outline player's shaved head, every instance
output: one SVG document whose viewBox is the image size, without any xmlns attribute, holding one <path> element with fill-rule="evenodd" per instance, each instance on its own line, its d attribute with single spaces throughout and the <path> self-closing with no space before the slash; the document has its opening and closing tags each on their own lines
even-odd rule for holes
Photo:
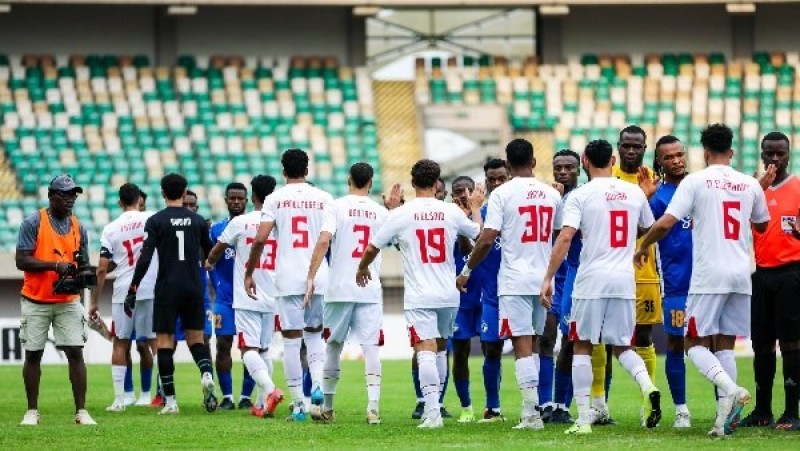
<svg viewBox="0 0 800 451">
<path fill-rule="evenodd" d="M 415 163 L 411 169 L 412 183 L 416 188 L 433 188 L 440 176 L 441 171 L 439 164 L 432 160 L 428 159 L 422 159 Z"/>
</svg>

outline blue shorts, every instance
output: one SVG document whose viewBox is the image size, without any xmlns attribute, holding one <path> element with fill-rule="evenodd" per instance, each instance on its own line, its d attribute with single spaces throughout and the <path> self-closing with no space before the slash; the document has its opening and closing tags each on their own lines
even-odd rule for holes
<svg viewBox="0 0 800 451">
<path fill-rule="evenodd" d="M 215 303 L 213 307 L 213 318 L 214 332 L 216 336 L 232 336 L 236 335 L 235 320 L 234 311 L 232 305 Z"/>
<path fill-rule="evenodd" d="M 565 278 L 561 273 L 561 271 L 556 273 L 554 280 L 554 290 L 552 300 L 552 304 L 548 312 L 549 313 L 554 315 L 560 319 L 561 312 L 561 308 L 563 293 Z"/>
<path fill-rule="evenodd" d="M 566 337 L 569 333 L 569 323 L 571 315 L 572 301 L 572 294 L 577 273 L 577 268 L 575 267 L 569 266 L 565 278 L 561 300 L 559 316 L 559 324 L 561 332 Z"/>
<path fill-rule="evenodd" d="M 485 302 L 482 304 L 480 334 L 480 340 L 486 342 L 499 342 L 503 341 L 499 333 L 499 301 L 494 303 Z"/>
<path fill-rule="evenodd" d="M 663 325 L 665 333 L 669 335 L 684 336 L 685 332 L 686 311 L 687 299 L 687 295 L 679 295 L 677 296 L 664 296 L 663 301 Z"/>
<path fill-rule="evenodd" d="M 482 308 L 480 303 L 466 308 L 459 308 L 455 320 L 455 327 L 452 339 L 459 340 L 467 340 L 480 335 L 482 327 Z"/>
</svg>

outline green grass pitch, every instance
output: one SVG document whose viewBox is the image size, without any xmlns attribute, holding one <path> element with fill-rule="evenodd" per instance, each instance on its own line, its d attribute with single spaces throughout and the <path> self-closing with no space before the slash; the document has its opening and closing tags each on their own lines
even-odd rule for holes
<svg viewBox="0 0 800 451">
<path fill-rule="evenodd" d="M 418 430 L 410 415 L 415 403 L 409 373 L 409 362 L 388 360 L 383 363 L 382 426 L 365 425 L 366 397 L 362 362 L 344 362 L 336 402 L 337 422 L 329 425 L 315 424 L 310 420 L 303 424 L 285 423 L 286 404 L 281 405 L 277 419 L 257 419 L 242 411 L 207 413 L 200 407 L 201 393 L 197 368 L 188 364 L 177 365 L 176 384 L 181 414 L 173 417 L 158 417 L 154 408 L 130 407 L 126 412 L 114 414 L 104 412 L 113 397 L 109 366 L 89 366 L 89 387 L 87 407 L 99 424 L 96 428 L 73 425 L 73 407 L 66 366 L 44 366 L 40 402 L 42 417 L 40 427 L 19 427 L 26 406 L 20 366 L 0 367 L 2 409 L 0 415 L 0 448 L 5 450 L 24 449 L 144 449 L 167 448 L 312 449 L 380 448 L 397 449 L 487 448 L 510 449 L 576 449 L 588 446 L 601 451 L 628 448 L 658 450 L 693 449 L 800 449 L 800 433 L 760 429 L 740 429 L 733 437 L 715 440 L 705 436 L 713 421 L 714 403 L 712 387 L 688 364 L 688 398 L 693 417 L 693 429 L 677 431 L 672 428 L 674 410 L 663 372 L 663 360 L 659 361 L 657 382 L 662 391 L 664 418 L 658 428 L 650 431 L 639 427 L 639 389 L 621 367 L 615 365 L 610 404 L 612 415 L 618 422 L 617 426 L 595 427 L 591 437 L 564 436 L 565 426 L 546 426 L 545 431 L 515 431 L 511 428 L 519 419 L 520 396 L 516 386 L 511 358 L 505 355 L 501 399 L 507 421 L 503 424 L 458 424 L 453 418 L 440 430 Z M 482 410 L 484 399 L 481 377 L 481 359 L 472 359 L 472 399 L 478 411 Z M 751 359 L 738 359 L 739 379 L 749 389 L 753 389 Z M 780 361 L 775 390 L 775 415 L 780 415 L 783 405 Z M 445 404 L 456 417 L 459 411 L 459 403 L 451 382 Z M 236 361 L 234 370 L 235 392 L 237 398 L 242 364 Z M 276 381 L 283 384 L 282 369 L 276 364 Z"/>
</svg>

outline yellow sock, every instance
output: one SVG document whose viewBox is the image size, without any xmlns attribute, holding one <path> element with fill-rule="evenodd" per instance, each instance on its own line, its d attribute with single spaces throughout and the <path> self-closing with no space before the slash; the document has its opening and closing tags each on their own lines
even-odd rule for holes
<svg viewBox="0 0 800 451">
<path fill-rule="evenodd" d="M 647 347 L 636 347 L 635 352 L 641 357 L 645 364 L 648 373 L 653 383 L 655 384 L 656 372 L 656 354 L 654 345 L 651 345 Z"/>
<path fill-rule="evenodd" d="M 592 351 L 591 359 L 593 379 L 592 383 L 591 394 L 592 398 L 599 397 L 605 397 L 606 360 L 607 358 L 605 345 L 594 345 Z"/>
</svg>

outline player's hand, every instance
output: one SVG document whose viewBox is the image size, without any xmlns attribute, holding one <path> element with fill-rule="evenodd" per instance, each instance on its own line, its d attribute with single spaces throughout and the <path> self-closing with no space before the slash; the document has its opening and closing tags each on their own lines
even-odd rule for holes
<svg viewBox="0 0 800 451">
<path fill-rule="evenodd" d="M 634 264 L 636 267 L 641 269 L 648 260 L 649 258 L 649 248 L 638 248 L 634 255 Z"/>
<path fill-rule="evenodd" d="M 88 312 L 88 316 L 89 320 L 95 321 L 99 316 L 99 307 L 98 303 L 94 302 L 92 302 L 89 307 Z"/>
<path fill-rule="evenodd" d="M 306 288 L 303 305 L 303 309 L 310 306 L 314 294 L 315 288 L 313 279 L 306 279 Z"/>
<path fill-rule="evenodd" d="M 129 291 L 124 301 L 124 312 L 129 318 L 132 317 L 136 307 L 136 293 Z"/>
<path fill-rule="evenodd" d="M 548 279 L 544 280 L 541 287 L 540 298 L 541 305 L 548 310 L 551 308 L 552 304 L 553 291 L 552 280 Z"/>
<path fill-rule="evenodd" d="M 485 184 L 479 183 L 475 186 L 474 190 L 468 191 L 467 200 L 470 208 L 472 209 L 479 210 L 483 205 L 485 201 L 486 190 L 485 189 Z"/>
<path fill-rule="evenodd" d="M 391 210 L 403 204 L 403 190 L 400 184 L 396 182 L 392 187 L 388 197 L 388 199 L 385 194 L 382 194 L 383 201 L 384 205 L 387 210 Z"/>
<path fill-rule="evenodd" d="M 564 194 L 564 185 L 560 183 L 556 182 L 555 182 L 551 184 L 552 187 L 558 191 L 561 196 L 565 195 Z"/>
<path fill-rule="evenodd" d="M 363 288 L 367 286 L 372 279 L 371 274 L 368 268 L 364 269 L 363 270 L 359 268 L 356 274 L 356 281 L 357 285 Z"/>
<path fill-rule="evenodd" d="M 204 262 L 204 267 L 206 271 L 211 271 L 214 269 L 214 265 L 210 264 L 208 260 L 206 259 Z"/>
<path fill-rule="evenodd" d="M 648 169 L 642 165 L 639 169 L 637 176 L 639 186 L 642 190 L 648 199 L 650 199 L 656 191 L 658 182 L 658 177 L 652 178 L 651 179 Z"/>
<path fill-rule="evenodd" d="M 459 291 L 463 293 L 467 292 L 466 284 L 468 283 L 469 277 L 464 275 L 458 275 L 456 279 L 456 286 Z"/>
<path fill-rule="evenodd" d="M 760 177 L 758 177 L 756 172 L 753 177 L 757 178 L 763 190 L 767 190 L 774 182 L 776 178 L 777 172 L 777 167 L 773 164 L 768 165 L 764 174 Z"/>
<path fill-rule="evenodd" d="M 792 233 L 794 237 L 800 239 L 800 209 L 798 209 L 798 213 L 796 217 L 794 219 L 790 220 L 789 219 L 789 223 L 792 228 Z"/>
<path fill-rule="evenodd" d="M 253 278 L 252 274 L 248 275 L 246 273 L 244 280 L 244 284 L 245 290 L 248 296 L 253 299 L 257 300 L 256 291 L 256 285 Z"/>
</svg>

